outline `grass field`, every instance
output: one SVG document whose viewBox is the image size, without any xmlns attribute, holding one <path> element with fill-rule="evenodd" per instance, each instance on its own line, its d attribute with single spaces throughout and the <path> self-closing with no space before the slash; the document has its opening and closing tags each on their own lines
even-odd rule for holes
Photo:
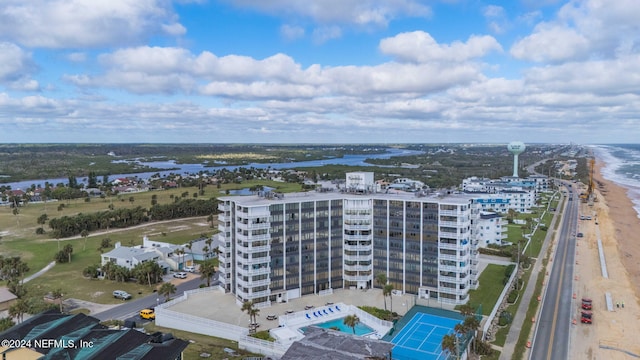
<svg viewBox="0 0 640 360">
<path fill-rule="evenodd" d="M 36 229 L 41 226 L 48 232 L 48 225 L 37 225 L 37 218 L 43 214 L 51 218 L 103 211 L 108 211 L 110 203 L 116 208 L 133 208 L 139 206 L 149 208 L 154 194 L 158 204 L 172 203 L 174 197 L 180 197 L 182 193 L 188 192 L 188 198 L 192 198 L 198 188 L 185 188 L 125 194 L 104 199 L 92 198 L 88 203 L 81 199 L 66 201 L 49 201 L 45 203 L 31 203 L 19 208 L 19 214 L 15 215 L 9 206 L 0 207 L 0 253 L 5 256 L 20 256 L 30 267 L 29 275 L 38 271 L 54 260 L 55 253 L 67 243 L 73 246 L 72 263 L 57 264 L 49 271 L 28 283 L 29 295 L 38 297 L 56 289 L 61 289 L 66 296 L 105 304 L 118 302 L 110 295 L 113 290 L 122 289 L 136 296 L 143 296 L 152 292 L 156 286 L 148 286 L 104 280 L 89 280 L 82 277 L 82 270 L 91 264 L 99 264 L 101 253 L 98 249 L 103 238 L 110 238 L 112 246 L 107 251 L 111 250 L 117 241 L 125 246 L 140 245 L 145 234 L 151 239 L 176 244 L 182 244 L 201 237 L 202 235 L 209 236 L 217 230 L 217 219 L 214 219 L 213 229 L 205 216 L 201 217 L 149 223 L 126 229 L 114 229 L 107 233 L 99 231 L 90 234 L 86 239 L 78 236 L 59 240 L 51 238 L 50 234 L 36 235 Z M 199 200 L 225 196 L 227 190 L 241 189 L 257 185 L 271 186 L 281 192 L 300 191 L 301 185 L 269 181 L 259 181 L 255 180 L 237 184 L 226 184 L 218 188 L 214 186 L 205 187 L 204 195 L 198 195 Z M 59 204 L 65 204 L 64 208 L 59 209 Z"/>
</svg>

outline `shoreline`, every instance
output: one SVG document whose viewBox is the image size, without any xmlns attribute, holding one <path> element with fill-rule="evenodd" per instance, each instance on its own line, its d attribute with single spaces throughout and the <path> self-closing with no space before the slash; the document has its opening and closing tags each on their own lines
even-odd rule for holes
<svg viewBox="0 0 640 360">
<path fill-rule="evenodd" d="M 619 256 L 631 283 L 636 298 L 640 298 L 640 265 L 640 242 L 636 238 L 640 231 L 640 219 L 632 201 L 629 197 L 627 189 L 610 180 L 605 179 L 602 173 L 605 162 L 602 158 L 596 157 L 596 161 L 594 175 L 594 187 L 597 192 L 602 195 L 608 208 L 609 218 L 614 226 L 614 240 L 619 251 Z"/>
</svg>

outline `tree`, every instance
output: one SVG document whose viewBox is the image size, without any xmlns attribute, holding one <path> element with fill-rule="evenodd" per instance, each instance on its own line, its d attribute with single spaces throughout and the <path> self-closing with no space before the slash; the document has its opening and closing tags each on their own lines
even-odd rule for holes
<svg viewBox="0 0 640 360">
<path fill-rule="evenodd" d="M 83 276 L 88 277 L 91 279 L 94 279 L 98 277 L 98 272 L 99 266 L 95 264 L 94 265 L 90 265 L 86 267 L 83 271 Z"/>
<path fill-rule="evenodd" d="M 1 318 L 0 321 L 0 332 L 2 332 L 14 326 L 15 324 L 15 322 L 9 317 L 5 317 L 7 318 Z"/>
<path fill-rule="evenodd" d="M 250 322 L 250 332 L 255 332 L 256 329 L 254 325 L 252 325 L 256 323 L 255 318 L 257 315 L 257 313 L 253 311 L 256 310 L 252 301 L 246 300 L 243 304 L 241 310 L 243 312 L 247 312 L 250 318 L 249 320 Z"/>
<path fill-rule="evenodd" d="M 354 335 L 356 326 L 360 323 L 360 320 L 357 315 L 353 314 L 354 315 L 349 315 L 345 317 L 343 322 L 344 324 L 345 325 L 352 328 Z"/>
<path fill-rule="evenodd" d="M 63 313 L 63 294 L 61 289 L 59 288 L 55 290 L 53 290 L 51 294 L 54 300 L 59 302 L 60 312 Z"/>
<path fill-rule="evenodd" d="M 446 334 L 448 335 L 444 335 L 442 340 L 441 347 L 444 352 L 448 352 L 450 354 L 455 354 L 456 358 L 458 358 L 457 343 L 457 338 L 455 334 Z"/>
<path fill-rule="evenodd" d="M 73 248 L 71 244 L 66 244 L 63 248 L 63 250 L 62 250 L 68 257 L 68 261 L 70 264 L 71 260 L 71 255 L 73 252 Z"/>
<path fill-rule="evenodd" d="M 171 295 L 177 292 L 177 289 L 175 285 L 169 282 L 164 282 L 160 287 L 158 291 L 159 294 L 165 296 L 165 301 L 167 301 L 170 299 Z"/>
<path fill-rule="evenodd" d="M 46 213 L 41 215 L 40 215 L 37 220 L 37 224 L 44 225 L 48 219 L 48 215 Z"/>
<path fill-rule="evenodd" d="M 385 294 L 384 290 L 387 283 L 387 277 L 385 273 L 381 272 L 376 275 L 376 284 L 380 286 L 383 290 L 384 309 L 387 310 L 386 303 L 386 298 L 387 294 Z"/>
<path fill-rule="evenodd" d="M 86 244 L 87 238 L 89 234 L 89 230 L 88 232 L 85 228 L 84 230 L 82 230 L 80 235 L 84 240 L 83 251 L 86 250 Z"/>
<path fill-rule="evenodd" d="M 212 277 L 216 274 L 216 269 L 213 261 L 204 261 L 200 266 L 201 279 L 206 279 L 207 283 L 207 287 L 209 287 L 211 278 Z"/>
<path fill-rule="evenodd" d="M 391 294 L 392 294 L 394 288 L 392 284 L 386 284 L 383 288 L 383 297 L 389 296 L 390 300 L 390 310 L 393 311 L 392 308 L 392 298 Z M 386 311 L 386 308 L 385 309 Z"/>
<path fill-rule="evenodd" d="M 9 316 L 15 319 L 20 323 L 23 321 L 24 314 L 28 312 L 30 309 L 30 307 L 26 299 L 18 299 L 14 304 L 9 307 L 8 312 Z"/>
</svg>

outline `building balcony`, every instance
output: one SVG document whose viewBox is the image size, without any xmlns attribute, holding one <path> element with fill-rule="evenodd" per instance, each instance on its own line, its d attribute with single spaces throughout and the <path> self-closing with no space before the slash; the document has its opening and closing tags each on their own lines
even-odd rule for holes
<svg viewBox="0 0 640 360">
<path fill-rule="evenodd" d="M 439 292 L 456 295 L 464 295 L 468 293 L 468 289 L 462 289 L 452 288 L 440 286 L 438 289 Z"/>
<path fill-rule="evenodd" d="M 349 224 L 345 223 L 344 226 L 344 230 L 370 230 L 372 229 L 372 225 L 370 224 Z"/>
<path fill-rule="evenodd" d="M 346 281 L 354 282 L 363 281 L 368 281 L 372 280 L 372 275 L 343 275 L 343 279 Z"/>
<path fill-rule="evenodd" d="M 345 271 L 371 271 L 373 266 L 374 265 L 350 265 L 345 264 L 344 263 L 343 268 Z"/>
<path fill-rule="evenodd" d="M 253 299 L 257 298 L 266 297 L 270 295 L 271 294 L 271 290 L 269 289 L 265 290 L 256 292 L 252 292 L 250 289 L 249 298 Z"/>
<path fill-rule="evenodd" d="M 237 261 L 239 265 L 246 265 L 255 266 L 266 263 L 270 263 L 271 259 L 272 258 L 269 255 L 260 257 L 252 256 L 247 257 L 249 258 L 244 258 L 240 256 L 236 256 Z"/>
<path fill-rule="evenodd" d="M 450 216 L 459 216 L 463 213 L 461 211 L 453 210 L 439 210 L 439 215 Z"/>
<path fill-rule="evenodd" d="M 365 245 L 349 245 L 345 243 L 343 246 L 343 249 L 347 251 L 371 251 L 373 248 L 373 244 Z"/>
<path fill-rule="evenodd" d="M 343 259 L 346 261 L 372 261 L 373 257 L 373 255 L 372 254 L 366 255 L 345 255 L 347 254 L 343 255 Z"/>
<path fill-rule="evenodd" d="M 247 288 L 251 288 L 270 285 L 271 282 L 269 278 L 255 281 L 250 280 L 246 281 L 242 280 L 241 277 L 236 277 L 236 281 L 238 285 Z"/>
<path fill-rule="evenodd" d="M 237 250 L 243 253 L 249 253 L 249 254 L 261 252 L 267 252 L 271 249 L 270 245 L 256 246 L 251 246 L 251 243 L 241 242 L 239 241 L 237 245 L 236 250 Z"/>
<path fill-rule="evenodd" d="M 458 234 L 457 232 L 451 232 L 443 231 L 439 231 L 439 236 L 442 237 L 457 239 L 459 235 Z"/>
<path fill-rule="evenodd" d="M 231 221 L 231 217 L 227 214 L 225 213 L 222 213 L 218 214 L 218 221 L 221 223 L 225 222 L 229 222 Z"/>
<path fill-rule="evenodd" d="M 266 266 L 264 267 L 254 269 L 242 270 L 240 271 L 242 271 L 248 276 L 265 275 L 270 274 L 271 270 L 270 267 Z"/>
<path fill-rule="evenodd" d="M 454 255 L 441 254 L 437 257 L 440 259 L 446 260 L 459 261 L 464 258 Z"/>
<path fill-rule="evenodd" d="M 219 203 L 218 206 L 218 210 L 221 212 L 229 212 L 231 209 L 231 205 L 229 204 L 223 203 Z"/>
<path fill-rule="evenodd" d="M 438 278 L 439 283 L 441 281 L 452 283 L 456 283 L 460 281 L 457 277 L 453 276 L 447 276 L 439 275 Z"/>
<path fill-rule="evenodd" d="M 439 248 L 442 249 L 458 250 L 459 249 L 459 245 L 456 243 L 446 243 L 440 242 L 438 245 Z"/>
<path fill-rule="evenodd" d="M 345 241 L 371 241 L 373 240 L 373 236 L 371 235 L 352 235 L 345 234 L 344 233 L 343 238 Z"/>
<path fill-rule="evenodd" d="M 460 272 L 461 270 L 461 268 L 459 266 L 455 265 L 445 265 L 439 264 L 438 266 L 438 270 L 442 271 L 455 272 Z"/>
<path fill-rule="evenodd" d="M 270 224 L 269 222 L 265 222 L 255 223 L 253 222 L 248 224 L 250 230 L 263 230 L 268 229 L 270 228 Z"/>
</svg>

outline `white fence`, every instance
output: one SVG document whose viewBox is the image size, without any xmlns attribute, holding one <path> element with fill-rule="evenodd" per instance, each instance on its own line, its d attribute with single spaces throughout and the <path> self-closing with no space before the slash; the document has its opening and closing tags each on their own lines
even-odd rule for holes
<svg viewBox="0 0 640 360">
<path fill-rule="evenodd" d="M 286 345 L 275 342 L 267 341 L 244 335 L 238 341 L 238 347 L 245 350 L 249 351 L 253 353 L 258 353 L 267 356 L 273 356 L 278 358 L 282 357 L 287 350 L 290 344 Z"/>
<path fill-rule="evenodd" d="M 201 288 L 187 291 L 181 296 L 168 302 L 161 304 L 155 308 L 156 318 L 155 323 L 159 326 L 212 336 L 237 341 L 248 333 L 247 328 L 196 316 L 169 310 L 170 307 L 176 304 L 187 300 L 190 295 L 203 292 L 224 291 L 221 287 L 210 287 L 208 288 Z"/>
</svg>

